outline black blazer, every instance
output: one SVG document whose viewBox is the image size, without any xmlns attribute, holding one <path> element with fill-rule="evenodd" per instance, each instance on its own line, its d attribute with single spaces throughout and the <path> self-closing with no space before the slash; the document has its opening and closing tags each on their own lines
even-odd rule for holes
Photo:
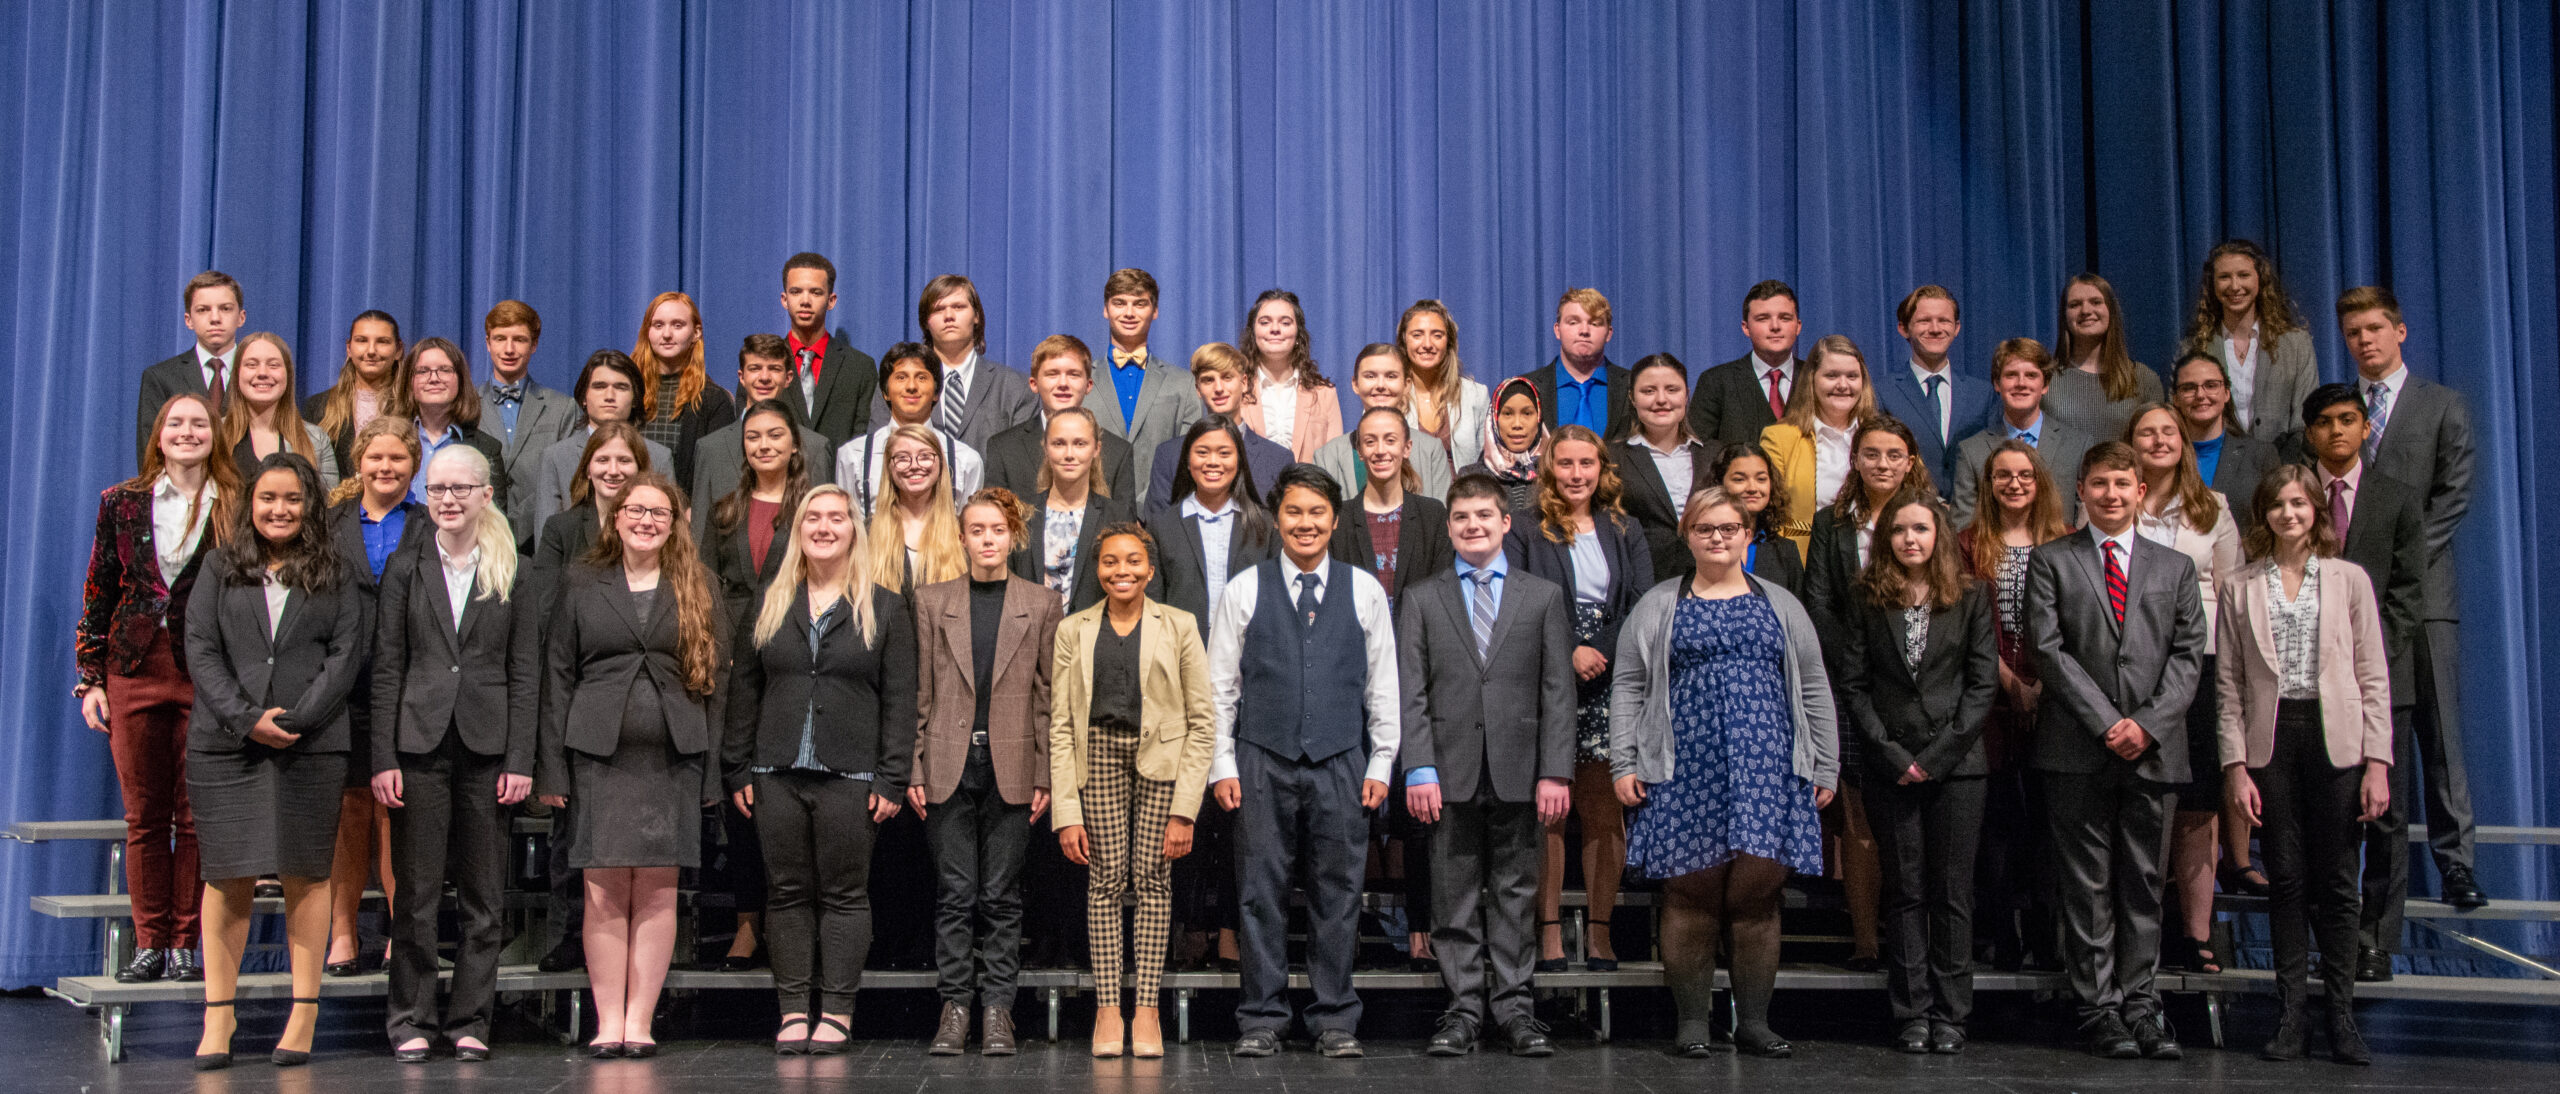
<svg viewBox="0 0 2560 1094">
<path fill-rule="evenodd" d="M 1773 533 L 1764 533 L 1754 538 L 1752 562 L 1747 568 L 1750 573 L 1782 588 L 1802 601 L 1807 597 L 1806 568 L 1792 540 Z M 1690 559 L 1690 568 L 1683 574 L 1694 573 L 1694 559 Z"/>
<path fill-rule="evenodd" d="M 568 794 L 567 752 L 574 751 L 597 757 L 611 756 L 618 747 L 625 707 L 632 691 L 646 680 L 658 687 L 673 749 L 681 755 L 717 754 L 722 720 L 720 689 L 703 698 L 686 693 L 672 586 L 661 582 L 657 604 L 643 625 L 622 569 L 574 565 L 563 571 L 545 639 L 546 655 L 536 779 L 538 794 Z M 721 779 L 718 763 L 706 763 L 704 798 L 718 797 Z"/>
<path fill-rule="evenodd" d="M 1834 678 L 1875 775 L 1889 785 L 1916 762 L 1933 780 L 1988 774 L 1982 735 L 2000 679 L 1996 624 L 1989 587 L 1973 582 L 1954 607 L 1932 610 L 1918 670 L 1905 663 L 1902 611 L 1878 607 L 1861 595 L 1853 595 L 1842 637 L 1847 647 L 1838 657 L 1845 670 Z"/>
<path fill-rule="evenodd" d="M 1631 437 L 1608 444 L 1608 456 L 1615 464 L 1624 487 L 1620 505 L 1643 528 L 1656 581 L 1692 574 L 1695 560 L 1677 532 L 1680 511 L 1652 458 L 1650 449 L 1639 445 Z M 1682 498 L 1712 483 L 1713 448 L 1693 438 L 1685 444 L 1692 461 L 1691 480 L 1682 493 Z"/>
<path fill-rule="evenodd" d="M 711 571 L 732 623 L 741 612 L 752 614 L 760 605 L 760 595 L 777 574 L 792 533 L 787 514 L 784 519 L 785 527 L 775 529 L 762 566 L 753 566 L 750 539 L 752 515 L 745 515 L 726 534 L 706 525 L 705 564 Z M 597 527 L 591 517 L 588 523 L 590 546 Z"/>
<path fill-rule="evenodd" d="M 1157 542 L 1156 574 L 1149 587 L 1149 598 L 1191 614 L 1200 628 L 1205 643 L 1209 626 L 1208 611 L 1209 599 L 1203 544 L 1194 519 L 1184 516 L 1179 504 L 1167 505 L 1145 522 Z M 1227 518 L 1238 522 L 1229 539 L 1229 554 L 1226 576 L 1231 578 L 1278 554 L 1278 541 L 1266 518 L 1249 522 L 1240 505 L 1237 515 Z"/>
<path fill-rule="evenodd" d="M 983 485 L 1007 488 L 1020 497 L 1028 498 L 1038 491 L 1038 477 L 1044 461 L 1045 425 L 1037 415 L 991 436 L 983 452 Z M 1134 454 L 1129 441 L 1106 431 L 1097 432 L 1097 471 L 1113 498 L 1135 505 L 1139 498 L 1135 483 Z"/>
<path fill-rule="evenodd" d="M 2246 513 L 2252 502 L 2256 487 L 2265 474 L 2282 460 L 2273 444 L 2226 429 L 2214 475 L 2208 485 L 2225 496 L 2235 514 Z M 2058 480 L 2065 474 L 2076 473 L 2076 468 L 2068 472 L 2058 469 L 2051 469 Z"/>
<path fill-rule="evenodd" d="M 1601 374 L 1606 376 L 1607 427 L 1601 435 L 1604 442 L 1622 437 L 1635 424 L 1631 408 L 1631 372 L 1609 361 L 1604 354 Z M 1561 364 L 1558 358 L 1524 374 L 1538 391 L 1546 427 L 1551 430 L 1558 426 L 1557 377 Z"/>
<path fill-rule="evenodd" d="M 877 369 L 873 358 L 852 346 L 846 331 L 839 329 L 831 333 L 817 379 L 814 406 L 804 397 L 796 372 L 792 381 L 786 385 L 781 398 L 797 417 L 798 424 L 824 435 L 832 447 L 840 447 L 853 438 L 868 434 Z"/>
<path fill-rule="evenodd" d="M 733 398 L 727 390 L 715 383 L 706 382 L 696 403 L 689 409 L 678 413 L 673 420 L 678 428 L 677 441 L 670 446 L 675 465 L 670 477 L 679 484 L 693 483 L 695 452 L 702 437 L 737 422 L 738 414 Z M 635 413 L 634 426 L 640 425 L 639 415 Z M 673 378 L 662 378 L 662 382 L 673 382 Z M 642 408 L 654 415 L 654 408 Z"/>
<path fill-rule="evenodd" d="M 1572 664 L 1573 614 L 1568 594 L 1554 583 L 1517 570 L 1504 578 L 1487 654 L 1479 654 L 1468 599 L 1473 591 L 1459 581 L 1452 563 L 1409 585 L 1397 626 L 1402 700 L 1402 765 L 1408 770 L 1433 766 L 1446 800 L 1530 802 L 1539 778 L 1571 779 L 1574 767 L 1577 681 Z"/>
<path fill-rule="evenodd" d="M 1748 351 L 1741 357 L 1703 370 L 1694 381 L 1689 406 L 1688 423 L 1693 436 L 1712 442 L 1757 445 L 1762 430 L 1779 420 L 1769 411 L 1767 390 L 1760 385 L 1754 353 Z M 1790 386 L 1807 376 L 1806 361 L 1797 357 L 1790 366 Z"/>
<path fill-rule="evenodd" d="M 809 645 L 810 603 L 805 587 L 798 592 L 784 624 L 761 649 L 754 645 L 752 614 L 737 625 L 728 694 L 722 766 L 731 793 L 752 783 L 754 767 L 789 767 L 798 755 L 804 723 L 815 724 L 815 758 L 830 771 L 846 774 L 871 772 L 873 793 L 894 801 L 900 798 L 909 779 L 918 725 L 918 656 L 913 617 L 906 598 L 869 584 L 877 640 L 866 646 L 856 634 L 850 604 L 813 653 Z"/>
<path fill-rule="evenodd" d="M 190 718 L 187 747 L 200 752 L 237 752 L 249 746 L 249 732 L 268 708 L 283 707 L 277 726 L 300 737 L 289 750 L 303 752 L 349 752 L 361 746 L 349 702 L 370 647 L 370 597 L 351 581 L 329 590 L 292 590 L 271 633 L 263 586 L 231 584 L 228 560 L 218 556 L 207 560 L 189 599 L 184 647 L 195 696 Z"/>
<path fill-rule="evenodd" d="M 1846 526 L 1837 505 L 1824 506 L 1813 518 L 1803 564 L 1803 601 L 1825 652 L 1825 667 L 1836 682 L 1847 668 L 1837 655 L 1845 648 L 1848 607 L 1852 584 L 1860 570 L 1856 539 L 1863 530 Z"/>
<path fill-rule="evenodd" d="M 1443 504 L 1417 492 L 1406 493 L 1397 538 L 1397 587 L 1386 590 L 1401 615 L 1402 591 L 1439 573 L 1453 571 L 1455 555 L 1447 533 L 1447 509 Z M 1357 495 L 1345 499 L 1328 552 L 1334 559 L 1375 574 L 1376 552 L 1360 499 Z"/>
<path fill-rule="evenodd" d="M 537 547 L 530 560 L 536 571 L 552 577 L 578 563 L 601 537 L 601 523 L 591 498 L 552 516 L 544 522 Z M 555 580 L 546 590 L 548 596 L 555 598 L 561 590 Z"/>
<path fill-rule="evenodd" d="M 362 499 L 360 494 L 330 507 L 327 514 L 330 538 L 347 564 L 351 580 L 368 592 L 377 590 L 379 579 L 372 572 L 365 547 L 361 515 Z M 403 501 L 400 506 L 406 516 L 400 539 L 392 557 L 412 549 L 433 533 L 433 522 L 425 507 L 414 502 Z M 383 576 L 388 576 L 390 563 L 387 559 Z"/>
<path fill-rule="evenodd" d="M 136 408 L 137 466 L 153 442 L 157 415 L 168 399 L 180 394 L 207 394 L 200 365 L 197 360 L 195 345 L 191 343 L 182 353 L 150 365 L 139 379 Z M 219 421 L 220 407 L 213 407 L 215 421 Z M 232 360 L 236 362 L 238 355 L 235 344 Z M 226 378 L 232 372 L 226 368 Z"/>
<path fill-rule="evenodd" d="M 1102 601 L 1103 596 L 1098 577 L 1095 546 L 1101 529 L 1110 525 L 1137 520 L 1134 499 L 1088 493 L 1087 510 L 1079 529 L 1072 591 L 1065 611 L 1072 613 Z M 1045 585 L 1045 574 L 1042 570 L 1048 495 L 1045 491 L 1023 497 L 1030 510 L 1026 527 L 1025 545 L 1010 557 L 1011 571 L 1024 580 Z"/>
<path fill-rule="evenodd" d="M 1656 582 L 1651 569 L 1651 554 L 1635 521 L 1600 509 L 1594 513 L 1595 532 L 1611 573 L 1602 606 L 1603 628 L 1595 648 L 1614 660 L 1619 646 L 1619 629 L 1629 610 Z M 1570 545 L 1549 540 L 1541 529 L 1539 512 L 1534 506 L 1512 514 L 1512 528 L 1503 545 L 1511 564 L 1563 587 L 1569 606 L 1578 598 Z M 1585 687 L 1604 687 L 1611 676 L 1604 673 L 1599 679 L 1585 682 Z"/>
<path fill-rule="evenodd" d="M 2371 578 L 2380 608 L 2395 706 L 2414 706 L 2417 697 L 2413 657 L 2414 643 L 2424 619 L 2423 599 L 2428 569 L 2426 513 L 2416 488 L 2366 467 L 2362 472 L 2346 538 L 2339 555 L 2363 568 Z"/>
<path fill-rule="evenodd" d="M 474 584 L 457 631 L 438 549 L 430 537 L 393 555 L 379 589 L 370 706 L 375 715 L 366 770 L 377 773 L 401 767 L 400 756 L 434 753 L 450 731 L 460 733 L 463 746 L 477 755 L 503 757 L 504 773 L 531 776 L 541 680 L 543 598 L 530 567 L 521 567 L 506 600 L 480 596 Z"/>
</svg>

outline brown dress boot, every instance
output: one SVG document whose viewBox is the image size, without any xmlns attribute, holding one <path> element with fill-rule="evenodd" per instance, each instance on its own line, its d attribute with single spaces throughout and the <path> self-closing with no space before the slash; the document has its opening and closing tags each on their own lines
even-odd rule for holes
<svg viewBox="0 0 2560 1094">
<path fill-rule="evenodd" d="M 945 1001 L 942 1005 L 938 1028 L 930 1044 L 929 1054 L 940 1056 L 959 1055 L 964 1051 L 969 1032 L 970 1020 L 969 1008 L 965 1004 Z"/>
</svg>

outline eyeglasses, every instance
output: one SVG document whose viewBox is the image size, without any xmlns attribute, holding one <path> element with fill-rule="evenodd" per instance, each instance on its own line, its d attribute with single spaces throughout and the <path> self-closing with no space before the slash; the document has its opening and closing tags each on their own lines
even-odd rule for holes
<svg viewBox="0 0 2560 1094">
<path fill-rule="evenodd" d="M 671 521 L 675 515 L 673 508 L 632 505 L 625 505 L 619 508 L 620 515 L 635 522 L 649 522 L 662 523 Z"/>
<path fill-rule="evenodd" d="M 2202 393 L 2217 394 L 2229 391 L 2229 384 L 2216 378 L 2210 380 L 2181 382 L 2175 385 L 2174 393 L 2182 396 Z"/>
<path fill-rule="evenodd" d="M 1748 529 L 1747 525 L 1740 523 L 1723 523 L 1721 524 L 1698 524 L 1691 527 L 1691 534 L 1700 536 L 1711 542 L 1729 540 L 1742 536 Z"/>
<path fill-rule="evenodd" d="M 419 369 L 413 374 L 418 378 L 424 379 L 428 378 L 453 379 L 459 375 L 458 371 L 450 367 L 428 367 Z"/>
<path fill-rule="evenodd" d="M 429 484 L 422 488 L 423 495 L 432 500 L 457 499 L 467 499 L 476 491 L 484 488 L 486 484 Z"/>
<path fill-rule="evenodd" d="M 901 469 L 922 467 L 928 469 L 938 466 L 939 457 L 931 454 L 914 454 L 910 453 L 889 457 L 887 463 L 888 467 Z"/>
<path fill-rule="evenodd" d="M 1995 484 L 2032 483 L 2035 479 L 2035 473 L 2031 471 L 2007 470 L 2000 470 L 1992 473 L 1991 478 Z"/>
</svg>

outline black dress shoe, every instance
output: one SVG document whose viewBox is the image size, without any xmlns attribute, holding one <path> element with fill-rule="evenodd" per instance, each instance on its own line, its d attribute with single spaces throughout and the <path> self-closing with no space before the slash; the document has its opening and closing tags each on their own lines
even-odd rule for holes
<svg viewBox="0 0 2560 1094">
<path fill-rule="evenodd" d="M 130 962 L 114 974 L 114 979 L 119 983 L 140 983 L 156 981 L 162 978 L 166 969 L 166 951 L 155 948 L 136 949 Z"/>
<path fill-rule="evenodd" d="M 2372 1062 L 2371 1053 L 2350 1012 L 2341 1009 L 2332 1011 L 2330 1018 L 2332 1057 L 2338 1063 L 2359 1066 L 2369 1066 Z"/>
<path fill-rule="evenodd" d="M 352 977 L 359 974 L 361 963 L 357 960 L 352 959 L 347 961 L 328 963 L 324 965 L 324 971 L 326 975 L 336 978 Z"/>
<path fill-rule="evenodd" d="M 2365 948 L 2360 952 L 2354 979 L 2358 982 L 2374 983 L 2391 981 L 2394 977 L 2392 955 L 2377 949 Z"/>
<path fill-rule="evenodd" d="M 217 1053 L 198 1053 L 193 1058 L 193 1069 L 202 1072 L 228 1069 L 233 1063 L 232 1053 L 227 1049 Z M 203 1005 L 209 1008 L 235 1006 L 236 1000 L 207 1000 Z"/>
<path fill-rule="evenodd" d="M 1334 1059 L 1357 1059 L 1365 1056 L 1364 1048 L 1352 1033 L 1346 1030 L 1327 1030 L 1319 1033 L 1316 1040 L 1317 1051 L 1322 1057 Z"/>
<path fill-rule="evenodd" d="M 2218 870 L 2217 879 L 2222 891 L 2227 894 L 2255 897 L 2267 897 L 2270 891 L 2269 883 L 2262 876 L 2252 877 L 2256 871 L 2254 867 L 2240 863 L 2227 863 Z"/>
<path fill-rule="evenodd" d="M 1550 974 L 1567 972 L 1570 966 L 1569 960 L 1564 958 L 1538 960 L 1533 967 L 1533 974 Z"/>
<path fill-rule="evenodd" d="M 201 982 L 204 978 L 204 972 L 200 958 L 194 950 L 180 948 L 165 951 L 165 967 L 163 975 L 165 979 L 178 982 Z"/>
<path fill-rule="evenodd" d="M 559 973 L 582 969 L 585 965 L 582 940 L 574 934 L 563 939 L 542 956 L 537 963 L 537 968 L 544 973 Z"/>
<path fill-rule="evenodd" d="M 1618 959 L 1612 958 L 1592 957 L 1585 960 L 1585 966 L 1588 971 L 1597 973 L 1614 972 L 1618 971 L 1620 966 Z"/>
<path fill-rule="evenodd" d="M 2183 1050 L 2177 1041 L 2165 1015 L 2154 1013 L 2131 1024 L 2131 1030 L 2141 1057 L 2153 1060 L 2178 1060 L 2183 1058 Z"/>
<path fill-rule="evenodd" d="M 491 1049 L 485 1045 L 469 1046 L 457 1045 L 454 1050 L 454 1057 L 459 1062 L 486 1062 L 492 1057 Z"/>
<path fill-rule="evenodd" d="M 2297 1061 L 2303 1058 L 2306 1052 L 2307 1030 L 2306 1015 L 2297 1007 L 2285 1009 L 2280 1015 L 2278 1026 L 2273 1036 L 2261 1047 L 2260 1056 L 2262 1060 L 2277 1062 Z"/>
<path fill-rule="evenodd" d="M 1875 956 L 1853 956 L 1842 962 L 1842 968 L 1849 972 L 1865 974 L 1881 971 L 1882 965 L 1880 958 Z"/>
<path fill-rule="evenodd" d="M 1279 1050 L 1279 1039 L 1273 1031 L 1262 1029 L 1251 1029 L 1241 1033 L 1231 1048 L 1231 1055 L 1240 1058 L 1264 1058 L 1276 1055 Z"/>
<path fill-rule="evenodd" d="M 1893 1042 L 1893 1047 L 1905 1054 L 1919 1055 L 1928 1053 L 1929 1027 L 1927 1021 L 1915 1020 L 1903 1026 L 1898 1032 Z"/>
<path fill-rule="evenodd" d="M 2487 905 L 2489 900 L 2477 884 L 2471 867 L 2456 865 L 2444 870 L 2441 891 L 2443 900 L 2458 910 L 2468 912 Z"/>
<path fill-rule="evenodd" d="M 1479 1036 L 1472 1020 L 1462 1013 L 1444 1012 L 1438 1020 L 1437 1028 L 1426 1045 L 1426 1054 L 1437 1057 L 1457 1057 L 1473 1053 Z"/>
<path fill-rule="evenodd" d="M 644 1059 L 656 1057 L 660 1051 L 656 1042 L 624 1042 L 622 1046 L 621 1057 L 632 1059 Z"/>
<path fill-rule="evenodd" d="M 1550 1027 L 1532 1017 L 1523 1017 L 1506 1024 L 1504 1030 L 1511 1056 L 1520 1057 L 1547 1057 L 1553 1055 L 1554 1049 L 1550 1035 Z"/>
<path fill-rule="evenodd" d="M 1930 1026 L 1928 1047 L 1931 1054 L 1952 1055 L 1961 1053 L 1966 1042 L 1966 1036 L 1962 1028 L 1946 1022 L 1933 1022 Z"/>
<path fill-rule="evenodd" d="M 407 1064 L 425 1063 L 429 1061 L 432 1055 L 432 1046 L 428 1045 L 414 1048 L 395 1048 L 394 1053 L 395 1062 Z"/>
<path fill-rule="evenodd" d="M 718 971 L 731 972 L 748 972 L 765 966 L 767 962 L 764 952 L 760 949 L 746 956 L 732 955 L 724 955 L 717 964 Z"/>
<path fill-rule="evenodd" d="M 2140 1058 L 2141 1051 L 2135 1037 L 2120 1018 L 2110 1012 L 2089 1020 L 2082 1028 L 2090 1053 L 2101 1058 L 2127 1060 Z"/>
<path fill-rule="evenodd" d="M 296 1050 L 279 1047 L 271 1051 L 270 1058 L 272 1065 L 278 1067 L 297 1067 L 307 1065 L 312 1057 L 309 1050 Z M 290 1005 L 296 1007 L 307 1005 L 317 1008 L 321 1000 L 315 997 L 296 997 L 289 999 Z"/>
<path fill-rule="evenodd" d="M 624 1042 L 596 1042 L 589 1045 L 589 1057 L 595 1059 L 616 1059 L 623 1056 L 625 1047 Z"/>
</svg>

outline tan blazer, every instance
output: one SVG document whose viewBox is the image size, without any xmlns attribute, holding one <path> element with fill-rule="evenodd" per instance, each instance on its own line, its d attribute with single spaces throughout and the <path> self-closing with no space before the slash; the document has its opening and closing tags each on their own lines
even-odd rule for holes
<svg viewBox="0 0 2560 1094">
<path fill-rule="evenodd" d="M 1760 450 L 1786 487 L 1792 522 L 1777 531 L 1795 544 L 1800 557 L 1807 557 L 1812 518 L 1828 501 L 1815 498 L 1818 474 L 1816 445 L 1810 435 L 1782 422 L 1764 428 L 1759 437 Z"/>
<path fill-rule="evenodd" d="M 1333 386 L 1311 387 L 1301 383 L 1297 389 L 1296 408 L 1290 447 L 1296 462 L 1310 462 L 1319 448 L 1328 441 L 1344 433 L 1338 389 Z M 1257 434 L 1268 436 L 1259 403 L 1248 401 L 1239 410 L 1237 418 Z"/>
<path fill-rule="evenodd" d="M 1144 602 L 1140 636 L 1142 723 L 1135 770 L 1141 779 L 1174 783 L 1172 816 L 1196 818 L 1213 752 L 1216 732 L 1204 646 L 1195 619 L 1187 612 L 1149 599 Z M 1084 823 L 1079 792 L 1086 779 L 1093 654 L 1108 605 L 1106 601 L 1070 615 L 1057 628 L 1055 644 L 1055 691 L 1050 711 L 1048 752 L 1054 828 L 1062 829 Z"/>
<path fill-rule="evenodd" d="M 2325 741 L 2332 766 L 2343 768 L 2369 761 L 2393 762 L 2393 732 L 2388 661 L 2375 596 L 2366 570 L 2341 558 L 2320 559 L 2318 683 Z M 2215 661 L 2220 708 L 2219 747 L 2222 764 L 2241 762 L 2254 769 L 2271 761 L 2281 682 L 2264 562 L 2243 565 L 2224 578 L 2218 600 L 2221 649 Z"/>
<path fill-rule="evenodd" d="M 919 659 L 918 732 L 912 785 L 925 789 L 928 803 L 944 802 L 954 792 L 966 765 L 979 685 L 993 687 L 989 715 L 989 747 L 1000 794 L 1008 804 L 1028 804 L 1035 789 L 1047 790 L 1050 771 L 1047 728 L 1050 716 L 1054 636 L 1063 613 L 1057 595 L 1041 585 L 1008 575 L 1003 624 L 997 639 L 992 684 L 975 680 L 968 579 L 962 578 L 922 586 L 913 593 Z"/>
</svg>

